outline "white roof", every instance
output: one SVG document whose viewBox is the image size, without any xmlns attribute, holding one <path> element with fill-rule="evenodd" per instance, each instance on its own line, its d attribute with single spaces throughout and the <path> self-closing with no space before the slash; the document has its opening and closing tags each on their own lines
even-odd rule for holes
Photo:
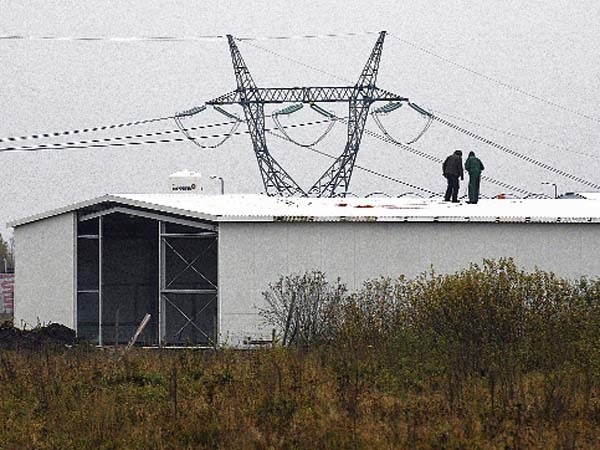
<svg viewBox="0 0 600 450">
<path fill-rule="evenodd" d="M 584 192 L 580 193 L 576 193 L 587 199 L 596 200 L 600 200 L 600 192 Z"/>
<path fill-rule="evenodd" d="M 214 196 L 199 194 L 119 194 L 107 195 L 11 222 L 9 226 L 14 227 L 71 211 L 108 204 L 115 204 L 214 222 L 240 221 L 273 222 L 277 221 L 294 222 L 327 221 L 434 222 L 560 222 L 579 223 L 600 222 L 600 199 L 482 199 L 477 205 L 445 202 L 441 199 L 399 198 L 307 198 L 299 197 L 287 198 L 253 194 L 221 195 Z"/>
</svg>

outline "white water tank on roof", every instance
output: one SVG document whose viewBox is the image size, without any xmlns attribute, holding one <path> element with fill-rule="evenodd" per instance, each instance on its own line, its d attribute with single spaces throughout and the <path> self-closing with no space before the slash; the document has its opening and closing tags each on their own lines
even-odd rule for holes
<svg viewBox="0 0 600 450">
<path fill-rule="evenodd" d="M 183 170 L 174 173 L 169 176 L 169 191 L 173 193 L 201 193 L 203 190 L 201 172 L 194 172 L 187 170 Z"/>
</svg>

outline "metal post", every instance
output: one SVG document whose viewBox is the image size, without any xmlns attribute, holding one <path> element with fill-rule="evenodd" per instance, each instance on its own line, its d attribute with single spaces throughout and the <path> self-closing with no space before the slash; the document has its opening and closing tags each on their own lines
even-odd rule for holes
<svg viewBox="0 0 600 450">
<path fill-rule="evenodd" d="M 224 180 L 221 176 L 213 175 L 209 177 L 211 178 L 209 179 L 217 179 L 220 181 L 221 195 L 224 195 Z"/>
<path fill-rule="evenodd" d="M 103 231 L 103 218 L 101 215 L 98 220 L 99 225 L 98 236 L 98 252 L 99 262 L 98 291 L 99 313 L 99 321 L 98 342 L 99 346 L 103 346 L 102 331 L 102 268 L 102 263 L 103 259 L 102 255 Z"/>
<path fill-rule="evenodd" d="M 558 197 L 557 192 L 557 184 L 552 182 L 545 181 L 540 184 L 545 185 L 549 185 L 553 186 L 554 190 L 554 199 L 556 199 Z"/>
<path fill-rule="evenodd" d="M 164 302 L 162 298 L 162 293 L 164 282 L 164 247 L 163 240 L 164 222 L 158 220 L 158 295 L 157 299 L 158 303 L 158 316 L 157 320 L 158 328 L 158 343 L 161 347 L 164 343 Z"/>
</svg>

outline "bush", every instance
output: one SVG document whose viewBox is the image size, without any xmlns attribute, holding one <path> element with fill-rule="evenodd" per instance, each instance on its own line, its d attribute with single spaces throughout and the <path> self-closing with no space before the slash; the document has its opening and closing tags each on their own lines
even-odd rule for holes
<svg viewBox="0 0 600 450">
<path fill-rule="evenodd" d="M 346 286 L 338 279 L 332 286 L 327 282 L 324 273 L 317 271 L 312 271 L 302 274 L 295 274 L 288 276 L 281 276 L 277 282 L 269 284 L 269 288 L 263 294 L 267 306 L 259 311 L 267 323 L 276 327 L 280 332 L 279 337 L 282 345 L 286 346 L 293 345 L 303 346 L 325 341 L 331 337 L 331 333 L 336 319 L 335 314 L 339 309 L 347 290 Z"/>
<path fill-rule="evenodd" d="M 299 275 L 283 276 L 264 293 L 268 305 L 261 311 L 266 321 L 280 329 L 282 345 L 299 344 L 305 345 L 328 342 L 342 350 L 356 351 L 377 347 L 385 350 L 379 354 L 386 360 L 379 362 L 398 374 L 408 365 L 431 369 L 451 377 L 488 376 L 495 380 L 508 380 L 512 386 L 522 372 L 588 368 L 587 378 L 600 379 L 600 338 L 597 332 L 600 327 L 600 280 L 568 280 L 538 269 L 528 272 L 518 268 L 512 259 L 483 260 L 483 265 L 474 264 L 454 274 L 444 275 L 430 271 L 410 280 L 401 275 L 398 279 L 383 278 L 366 281 L 359 291 L 349 294 L 339 280 L 330 286 L 322 272 L 314 271 Z"/>
</svg>

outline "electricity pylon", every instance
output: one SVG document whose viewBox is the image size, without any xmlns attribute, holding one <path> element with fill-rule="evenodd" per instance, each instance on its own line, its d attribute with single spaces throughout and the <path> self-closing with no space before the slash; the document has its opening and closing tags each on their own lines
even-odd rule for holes
<svg viewBox="0 0 600 450">
<path fill-rule="evenodd" d="M 356 158 L 371 104 L 377 101 L 408 101 L 408 99 L 375 87 L 386 32 L 382 31 L 355 86 L 272 88 L 261 88 L 257 87 L 247 67 L 232 36 L 227 35 L 237 84 L 237 90 L 206 102 L 211 105 L 240 104 L 243 108 L 266 193 L 270 195 L 327 197 L 344 196 L 348 190 Z M 268 150 L 265 134 L 264 104 L 286 103 L 287 102 L 315 103 L 330 102 L 347 102 L 349 110 L 348 120 L 347 141 L 343 151 L 306 193 L 277 162 Z"/>
</svg>

